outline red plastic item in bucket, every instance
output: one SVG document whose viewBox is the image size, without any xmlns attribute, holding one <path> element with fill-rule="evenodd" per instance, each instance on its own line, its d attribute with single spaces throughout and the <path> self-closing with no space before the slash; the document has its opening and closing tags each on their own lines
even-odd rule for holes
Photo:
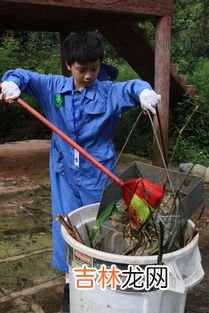
<svg viewBox="0 0 209 313">
<path fill-rule="evenodd" d="M 130 179 L 124 182 L 126 187 L 122 189 L 123 198 L 127 205 L 129 205 L 128 212 L 130 216 L 131 216 L 138 226 L 144 223 L 150 215 L 150 214 L 157 205 L 163 196 L 164 192 L 164 188 L 163 185 L 154 183 L 144 178 L 140 178 L 136 179 Z M 131 188 L 133 190 L 130 192 Z"/>
</svg>

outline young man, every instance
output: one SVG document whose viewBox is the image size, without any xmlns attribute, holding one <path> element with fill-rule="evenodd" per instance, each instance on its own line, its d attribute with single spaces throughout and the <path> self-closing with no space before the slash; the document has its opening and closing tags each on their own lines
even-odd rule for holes
<svg viewBox="0 0 209 313">
<path fill-rule="evenodd" d="M 103 58 L 103 43 L 96 33 L 75 33 L 64 39 L 63 48 L 67 68 L 72 72 L 71 78 L 60 75 L 44 75 L 22 69 L 10 70 L 5 73 L 3 77 L 1 98 L 8 102 L 12 102 L 21 92 L 34 97 L 38 100 L 48 120 L 49 120 L 91 154 L 107 168 L 112 169 L 115 162 L 115 152 L 112 139 L 122 112 L 132 107 L 139 105 L 145 110 L 155 113 L 155 108 L 161 97 L 155 93 L 147 82 L 140 80 L 132 80 L 125 82 L 99 81 L 97 78 Z M 53 132 L 51 141 L 50 160 L 50 172 L 53 222 L 53 248 L 52 265 L 65 273 L 69 272 L 65 257 L 65 244 L 61 234 L 61 227 L 59 222 L 55 220 L 58 213 L 63 216 L 79 207 L 89 204 L 99 202 L 106 184 L 110 182 L 104 174 Z M 68 299 L 62 308 L 62 312 L 69 312 Z M 68 297 L 68 286 L 66 285 L 65 292 Z"/>
</svg>

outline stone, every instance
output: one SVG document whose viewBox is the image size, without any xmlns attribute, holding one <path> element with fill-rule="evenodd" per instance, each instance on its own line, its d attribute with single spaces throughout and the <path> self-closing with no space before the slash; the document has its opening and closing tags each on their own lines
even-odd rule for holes
<svg viewBox="0 0 209 313">
<path fill-rule="evenodd" d="M 209 183 L 209 168 L 206 167 L 202 165 L 198 164 L 195 164 L 193 167 L 193 163 L 181 163 L 179 166 L 179 171 L 182 172 L 187 173 L 191 170 L 191 174 L 196 176 L 203 177 L 204 177 L 204 181 L 205 183 Z M 192 170 L 190 169 L 192 168 Z"/>
<path fill-rule="evenodd" d="M 206 168 L 205 174 L 204 177 L 204 181 L 205 183 L 209 183 L 209 168 Z"/>
<path fill-rule="evenodd" d="M 196 176 L 204 177 L 206 171 L 206 167 L 202 165 L 198 164 L 195 164 L 191 172 L 191 174 L 195 175 Z"/>
<path fill-rule="evenodd" d="M 181 163 L 179 166 L 179 171 L 182 172 L 188 173 L 192 167 L 193 165 L 193 163 Z"/>
</svg>

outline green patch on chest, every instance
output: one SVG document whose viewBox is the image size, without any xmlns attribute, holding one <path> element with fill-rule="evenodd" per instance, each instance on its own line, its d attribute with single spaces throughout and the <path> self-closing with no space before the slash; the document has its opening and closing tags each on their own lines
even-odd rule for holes
<svg viewBox="0 0 209 313">
<path fill-rule="evenodd" d="M 64 103 L 64 96 L 61 94 L 56 94 L 55 96 L 54 103 L 57 108 L 61 107 Z"/>
</svg>

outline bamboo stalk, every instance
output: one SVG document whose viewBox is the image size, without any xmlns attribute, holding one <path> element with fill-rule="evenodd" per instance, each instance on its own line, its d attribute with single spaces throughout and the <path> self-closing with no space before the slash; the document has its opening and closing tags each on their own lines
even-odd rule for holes
<svg viewBox="0 0 209 313">
<path fill-rule="evenodd" d="M 64 219 L 61 214 L 58 214 L 56 218 L 56 220 L 59 220 L 70 236 L 71 236 L 80 243 L 84 244 L 84 243 L 81 237 L 76 230 L 75 227 L 70 226 Z"/>
<path fill-rule="evenodd" d="M 5 302 L 13 300 L 19 297 L 26 297 L 37 293 L 43 290 L 53 287 L 61 285 L 62 287 L 64 280 L 63 272 L 61 275 L 54 278 L 50 280 L 44 282 L 38 285 L 36 285 L 30 288 L 25 289 L 18 291 L 13 292 L 4 296 L 0 297 L 0 304 Z"/>
<path fill-rule="evenodd" d="M 39 250 L 35 250 L 30 252 L 26 252 L 26 253 L 10 257 L 4 258 L 5 259 L 0 259 L 0 264 L 2 263 L 6 263 L 15 262 L 28 257 L 39 254 L 53 251 L 51 247 L 48 248 L 41 249 Z"/>
</svg>

